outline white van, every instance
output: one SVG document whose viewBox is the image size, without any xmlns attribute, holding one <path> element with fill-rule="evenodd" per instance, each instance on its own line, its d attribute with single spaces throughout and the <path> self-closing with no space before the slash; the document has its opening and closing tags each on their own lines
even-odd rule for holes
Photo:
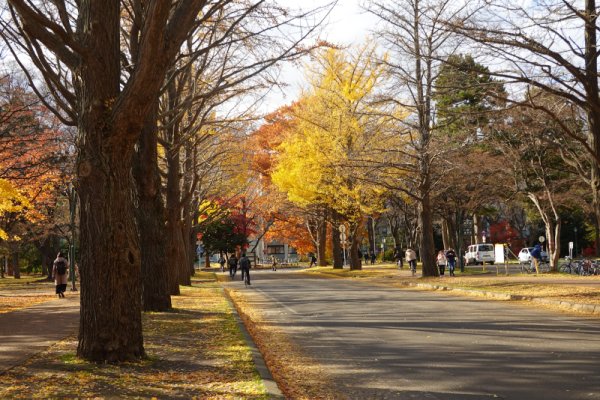
<svg viewBox="0 0 600 400">
<path fill-rule="evenodd" d="M 465 256 L 465 261 L 467 265 L 472 264 L 482 264 L 487 263 L 494 264 L 495 258 L 494 248 L 493 244 L 476 244 L 469 246 Z"/>
</svg>

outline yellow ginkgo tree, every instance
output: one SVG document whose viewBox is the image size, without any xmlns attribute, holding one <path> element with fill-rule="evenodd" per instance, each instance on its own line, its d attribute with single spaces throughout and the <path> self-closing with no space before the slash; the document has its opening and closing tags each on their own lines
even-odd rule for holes
<svg viewBox="0 0 600 400">
<path fill-rule="evenodd" d="M 272 177 L 275 184 L 288 195 L 289 200 L 303 207 L 316 206 L 326 207 L 332 216 L 334 239 L 339 223 L 348 224 L 347 234 L 351 247 L 351 268 L 360 268 L 358 253 L 365 216 L 380 210 L 382 206 L 381 188 L 368 179 L 369 157 L 373 156 L 372 148 L 380 148 L 382 142 L 391 140 L 379 127 L 384 122 L 375 101 L 379 84 L 385 77 L 381 64 L 376 62 L 375 47 L 367 45 L 355 50 L 326 49 L 317 54 L 308 74 L 309 85 L 294 110 L 295 123 L 278 149 L 277 161 Z"/>
<path fill-rule="evenodd" d="M 0 178 L 0 219 L 4 217 L 5 215 L 13 213 L 19 213 L 25 210 L 26 208 L 31 206 L 28 199 L 22 194 L 18 190 L 10 181 Z M 0 227 L 0 240 L 8 240 L 10 235 Z"/>
</svg>

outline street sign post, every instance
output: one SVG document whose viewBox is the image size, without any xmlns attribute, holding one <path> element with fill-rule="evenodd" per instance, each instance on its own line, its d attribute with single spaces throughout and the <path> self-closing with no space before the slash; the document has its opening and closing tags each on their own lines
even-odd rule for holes
<svg viewBox="0 0 600 400">
<path fill-rule="evenodd" d="M 574 244 L 573 242 L 569 242 L 568 246 L 569 254 L 569 258 L 573 259 L 573 250 Z"/>
</svg>

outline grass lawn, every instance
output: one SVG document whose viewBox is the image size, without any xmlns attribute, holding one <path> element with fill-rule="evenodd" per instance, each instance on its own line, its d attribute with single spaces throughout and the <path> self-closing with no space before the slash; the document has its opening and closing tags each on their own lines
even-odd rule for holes
<svg viewBox="0 0 600 400">
<path fill-rule="evenodd" d="M 211 273 L 200 273 L 193 278 L 193 287 L 181 287 L 181 295 L 172 297 L 173 312 L 145 313 L 143 317 L 145 347 L 148 358 L 140 362 L 115 365 L 89 363 L 76 358 L 77 338 L 72 337 L 58 343 L 45 352 L 37 355 L 24 364 L 5 373 L 0 386 L 0 398 L 30 399 L 34 398 L 163 398 L 234 399 L 268 399 L 266 391 L 252 361 L 251 352 L 247 346 L 239 329 L 228 301 Z"/>
</svg>

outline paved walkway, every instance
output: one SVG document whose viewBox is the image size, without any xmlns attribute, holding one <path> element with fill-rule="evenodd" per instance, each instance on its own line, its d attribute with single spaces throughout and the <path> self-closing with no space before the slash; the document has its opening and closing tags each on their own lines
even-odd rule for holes
<svg viewBox="0 0 600 400">
<path fill-rule="evenodd" d="M 79 321 L 79 294 L 67 291 L 66 298 L 54 300 L 16 311 L 0 314 L 0 375 L 12 368 L 21 364 L 34 355 L 46 349 L 52 345 L 70 335 L 77 333 Z"/>
</svg>

